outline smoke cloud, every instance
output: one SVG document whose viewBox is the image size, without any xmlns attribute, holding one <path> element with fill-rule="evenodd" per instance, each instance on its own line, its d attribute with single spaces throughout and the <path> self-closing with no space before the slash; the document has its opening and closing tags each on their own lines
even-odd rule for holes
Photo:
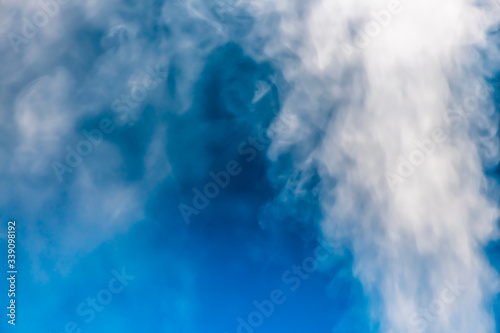
<svg viewBox="0 0 500 333">
<path fill-rule="evenodd" d="M 483 252 L 488 243 L 498 238 L 498 189 L 495 181 L 486 175 L 499 163 L 498 116 L 494 102 L 495 87 L 492 81 L 499 69 L 498 35 L 500 6 L 492 0 L 354 0 L 144 1 L 135 3 L 116 1 L 5 1 L 0 12 L 1 55 L 0 114 L 4 145 L 0 151 L 3 188 L 0 201 L 25 223 L 27 249 L 35 280 L 46 282 L 58 274 L 69 275 L 79 255 L 88 253 L 154 214 L 146 211 L 156 199 L 173 245 L 183 248 L 188 234 L 175 202 L 180 195 L 190 199 L 191 190 L 235 156 L 238 145 L 257 130 L 270 127 L 272 142 L 266 149 L 269 165 L 268 178 L 280 192 L 262 209 L 261 227 L 276 227 L 270 217 L 283 219 L 290 214 L 311 231 L 317 226 L 326 240 L 344 245 L 354 256 L 353 274 L 361 282 L 370 304 L 371 320 L 381 332 L 496 333 L 491 302 L 500 289 L 499 277 Z M 140 103 L 131 108 L 129 121 L 110 135 L 61 184 L 50 164 L 65 159 L 67 146 L 75 147 L 85 138 L 81 133 L 95 128 L 104 117 L 116 120 L 112 102 L 126 100 L 151 66 L 167 73 L 165 80 Z M 194 264 L 167 253 L 168 267 L 175 267 L 183 291 L 166 289 L 161 300 L 176 298 L 179 305 L 173 313 L 193 332 L 196 321 L 184 301 L 193 297 Z M 233 192 L 220 196 L 250 222 L 250 207 L 233 203 Z M 271 123 L 277 109 L 277 118 L 286 119 L 286 127 Z M 260 244 L 251 249 L 264 254 Z"/>
<path fill-rule="evenodd" d="M 280 66 L 286 79 L 293 87 L 286 97 L 282 111 L 295 119 L 295 123 L 281 131 L 270 148 L 269 158 L 276 161 L 285 154 L 292 154 L 291 168 L 310 171 L 300 173 L 295 190 L 281 192 L 295 202 L 300 184 L 310 183 L 313 176 L 318 175 L 320 179 L 314 186 L 321 208 L 320 225 L 325 237 L 333 241 L 342 241 L 354 254 L 354 275 L 360 279 L 370 300 L 373 321 L 380 323 L 380 332 L 495 332 L 495 322 L 490 310 L 491 302 L 498 290 L 498 276 L 485 257 L 484 246 L 498 237 L 497 222 L 499 210 L 494 198 L 496 191 L 493 181 L 485 176 L 485 171 L 498 163 L 497 117 L 492 99 L 492 85 L 486 80 L 499 68 L 491 59 L 498 54 L 492 33 L 497 25 L 498 5 L 490 2 L 454 1 L 318 1 L 310 3 L 287 1 L 254 1 L 248 8 L 258 20 L 254 38 L 266 38 L 265 55 Z M 455 286 L 455 294 L 450 293 L 449 286 Z"/>
</svg>

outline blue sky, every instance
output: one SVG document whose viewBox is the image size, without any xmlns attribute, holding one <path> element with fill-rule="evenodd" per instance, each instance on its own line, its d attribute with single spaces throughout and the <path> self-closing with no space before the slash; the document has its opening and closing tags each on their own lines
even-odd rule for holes
<svg viewBox="0 0 500 333">
<path fill-rule="evenodd" d="M 381 0 L 371 5 L 364 0 L 348 1 L 147 1 L 137 2 L 112 0 L 104 2 L 5 1 L 0 5 L 1 35 L 0 49 L 1 153 L 0 233 L 6 233 L 8 220 L 16 220 L 17 259 L 16 326 L 8 325 L 4 313 L 1 332 L 239 332 L 360 332 L 471 332 L 497 332 L 500 319 L 498 217 L 498 87 L 494 79 L 499 71 L 495 11 L 467 3 L 403 5 L 401 11 Z M 359 45 L 359 31 L 370 24 L 379 27 L 367 47 Z M 431 20 L 420 15 L 432 5 Z M 1 246 L 7 255 L 7 238 L 0 238 Z M 357 51 L 344 54 L 346 42 Z M 455 34 L 452 22 L 462 22 Z M 449 285 L 465 283 L 463 290 Z M 432 312 L 433 303 L 444 307 Z M 446 291 L 454 300 L 446 303 Z M 435 34 L 447 42 L 432 39 Z M 10 302 L 4 293 L 2 304 Z"/>
</svg>

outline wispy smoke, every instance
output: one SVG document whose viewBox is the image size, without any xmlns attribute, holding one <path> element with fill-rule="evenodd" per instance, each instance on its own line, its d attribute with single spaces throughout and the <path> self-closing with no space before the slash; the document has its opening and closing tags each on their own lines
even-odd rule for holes
<svg viewBox="0 0 500 333">
<path fill-rule="evenodd" d="M 116 1 L 44 2 L 3 0 L 0 15 L 1 53 L 0 115 L 3 138 L 1 171 L 4 191 L 0 191 L 1 206 L 14 207 L 28 227 L 33 270 L 43 278 L 52 268 L 44 263 L 47 258 L 59 259 L 53 266 L 65 273 L 76 253 L 86 253 L 144 218 L 149 194 L 164 188 L 169 201 L 177 197 L 176 187 L 195 188 L 211 170 L 221 170 L 210 154 L 214 154 L 225 163 L 235 157 L 222 148 L 244 141 L 252 129 L 272 128 L 272 143 L 267 153 L 272 164 L 267 176 L 282 191 L 263 210 L 262 227 L 273 226 L 265 217 L 282 218 L 292 215 L 303 223 L 320 227 L 327 241 L 343 243 L 354 255 L 354 275 L 361 281 L 370 300 L 374 325 L 382 332 L 494 333 L 496 329 L 490 303 L 500 288 L 498 276 L 483 254 L 485 245 L 498 237 L 497 220 L 500 211 L 493 199 L 500 192 L 484 172 L 497 165 L 500 157 L 497 130 L 498 117 L 493 101 L 491 80 L 499 68 L 495 36 L 500 10 L 494 0 L 308 0 L 209 0 L 120 2 Z M 157 64 L 169 72 L 164 86 L 151 92 L 126 126 L 103 139 L 102 145 L 60 185 L 50 163 L 64 160 L 67 146 L 77 147 L 81 130 L 94 128 L 103 115 L 112 117 L 111 103 L 133 88 L 148 64 Z M 276 106 L 288 126 L 267 123 L 272 116 L 254 105 L 267 103 L 265 95 L 279 96 Z M 413 172 L 394 188 L 391 183 L 402 163 L 413 163 Z M 178 274 L 190 290 L 190 262 Z M 429 154 L 421 144 L 436 137 L 436 130 L 442 131 Z M 195 322 L 186 310 L 182 319 L 191 326 Z M 185 294 L 177 295 L 184 310 Z M 172 256 L 176 266 L 183 262 Z M 420 150 L 426 158 L 417 159 Z"/>
<path fill-rule="evenodd" d="M 256 28 L 248 48 L 258 58 L 259 52 L 251 48 L 255 40 L 266 40 L 265 55 L 283 69 L 285 79 L 293 86 L 282 109 L 297 119 L 294 125 L 282 130 L 268 153 L 273 161 L 286 154 L 293 154 L 292 168 L 315 171 L 300 173 L 301 178 L 319 174 L 318 199 L 322 209 L 321 228 L 328 239 L 342 241 L 353 253 L 355 261 L 354 273 L 361 281 L 370 300 L 373 319 L 382 332 L 495 332 L 495 323 L 489 306 L 499 287 L 497 274 L 488 263 L 483 252 L 484 246 L 497 236 L 498 207 L 491 199 L 492 185 L 483 172 L 498 163 L 497 118 L 486 80 L 497 67 L 490 59 L 497 53 L 492 38 L 499 12 L 495 3 L 464 1 L 318 1 L 311 2 L 291 1 L 254 1 L 247 7 L 256 19 Z M 447 139 L 419 164 L 418 169 L 393 192 L 385 175 L 394 169 L 426 139 L 432 138 L 436 129 L 443 130 L 439 137 Z M 428 306 L 439 307 L 442 292 L 454 280 L 468 286 L 455 301 L 433 312 L 433 320 L 420 320 Z M 369 43 L 353 52 L 345 52 L 345 45 L 357 46 L 364 34 L 370 37 Z M 472 97 L 476 105 L 467 112 L 464 100 Z M 293 202 L 295 192 L 288 190 L 289 202 Z M 377 29 L 375 17 L 385 18 Z M 397 15 L 391 15 L 390 8 L 397 8 Z M 307 177 L 297 183 L 308 183 Z"/>
</svg>

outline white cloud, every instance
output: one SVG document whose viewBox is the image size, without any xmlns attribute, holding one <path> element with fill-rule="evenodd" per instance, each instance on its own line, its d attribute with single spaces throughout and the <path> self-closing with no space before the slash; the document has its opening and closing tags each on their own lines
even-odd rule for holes
<svg viewBox="0 0 500 333">
<path fill-rule="evenodd" d="M 270 152 L 286 151 L 292 147 L 297 151 L 296 167 L 304 166 L 302 154 L 311 157 L 320 165 L 318 170 L 322 179 L 320 201 L 324 216 L 322 227 L 326 237 L 343 241 L 353 251 L 355 260 L 354 274 L 359 278 L 371 300 L 374 320 L 381 323 L 382 332 L 418 332 L 409 319 L 411 314 L 438 297 L 446 282 L 459 279 L 471 286 L 458 301 L 452 304 L 426 328 L 426 332 L 495 332 L 494 319 L 489 315 L 487 304 L 498 290 L 498 277 L 484 256 L 483 247 L 497 235 L 498 206 L 488 198 L 482 166 L 486 155 L 478 148 L 479 134 L 469 127 L 478 115 L 466 120 L 465 126 L 453 129 L 445 119 L 451 105 L 462 103 L 465 96 L 474 96 L 476 87 L 490 68 L 483 67 L 465 51 L 471 45 L 488 50 L 487 30 L 498 18 L 498 9 L 491 2 L 476 6 L 469 1 L 436 1 L 401 2 L 403 10 L 360 51 L 346 58 L 342 43 L 353 44 L 360 28 L 371 19 L 371 11 L 387 10 L 388 1 L 316 1 L 308 5 L 287 1 L 253 1 L 255 16 L 260 18 L 256 35 L 265 35 L 271 40 L 266 49 L 267 55 L 283 68 L 286 79 L 293 83 L 294 88 L 283 107 L 300 120 L 299 125 L 284 128 L 273 145 Z M 385 172 L 397 167 L 398 159 L 416 148 L 415 142 L 428 138 L 434 128 L 444 128 L 450 139 L 440 146 L 396 192 L 391 191 L 384 177 Z M 310 139 L 319 128 L 325 133 L 320 145 L 311 144 Z M 491 110 L 491 100 L 481 100 L 479 113 Z M 267 19 L 277 13 L 281 18 L 276 27 Z M 489 158 L 490 165 L 498 162 L 498 153 Z M 496 133 L 496 122 L 490 122 L 490 133 Z M 298 60 L 286 55 L 291 51 L 299 56 Z M 487 144 L 493 144 L 494 139 L 486 138 Z M 330 180 L 338 181 L 333 187 Z"/>
</svg>

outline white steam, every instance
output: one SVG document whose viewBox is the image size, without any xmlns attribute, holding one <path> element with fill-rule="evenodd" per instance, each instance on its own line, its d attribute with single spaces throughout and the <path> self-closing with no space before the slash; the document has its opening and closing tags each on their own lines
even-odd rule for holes
<svg viewBox="0 0 500 333">
<path fill-rule="evenodd" d="M 342 241 L 353 251 L 355 262 L 354 273 L 363 284 L 370 301 L 374 321 L 380 323 L 380 332 L 495 332 L 495 324 L 489 303 L 498 290 L 498 278 L 482 252 L 486 243 L 497 237 L 498 206 L 491 201 L 491 187 L 484 175 L 484 169 L 498 163 L 497 118 L 484 78 L 493 68 L 491 63 L 486 67 L 478 54 L 487 55 L 497 51 L 487 44 L 488 31 L 498 23 L 493 19 L 500 17 L 497 4 L 464 0 L 422 1 L 320 0 L 308 2 L 275 1 L 253 1 L 249 7 L 257 21 L 254 39 L 267 38 L 265 54 L 277 64 L 294 87 L 284 103 L 283 110 L 297 120 L 280 132 L 269 152 L 271 159 L 286 151 L 297 151 L 294 168 L 304 169 L 316 165 L 321 178 L 319 199 L 323 212 L 322 228 L 326 238 Z M 320 129 L 322 133 L 320 142 L 310 139 Z"/>
</svg>

